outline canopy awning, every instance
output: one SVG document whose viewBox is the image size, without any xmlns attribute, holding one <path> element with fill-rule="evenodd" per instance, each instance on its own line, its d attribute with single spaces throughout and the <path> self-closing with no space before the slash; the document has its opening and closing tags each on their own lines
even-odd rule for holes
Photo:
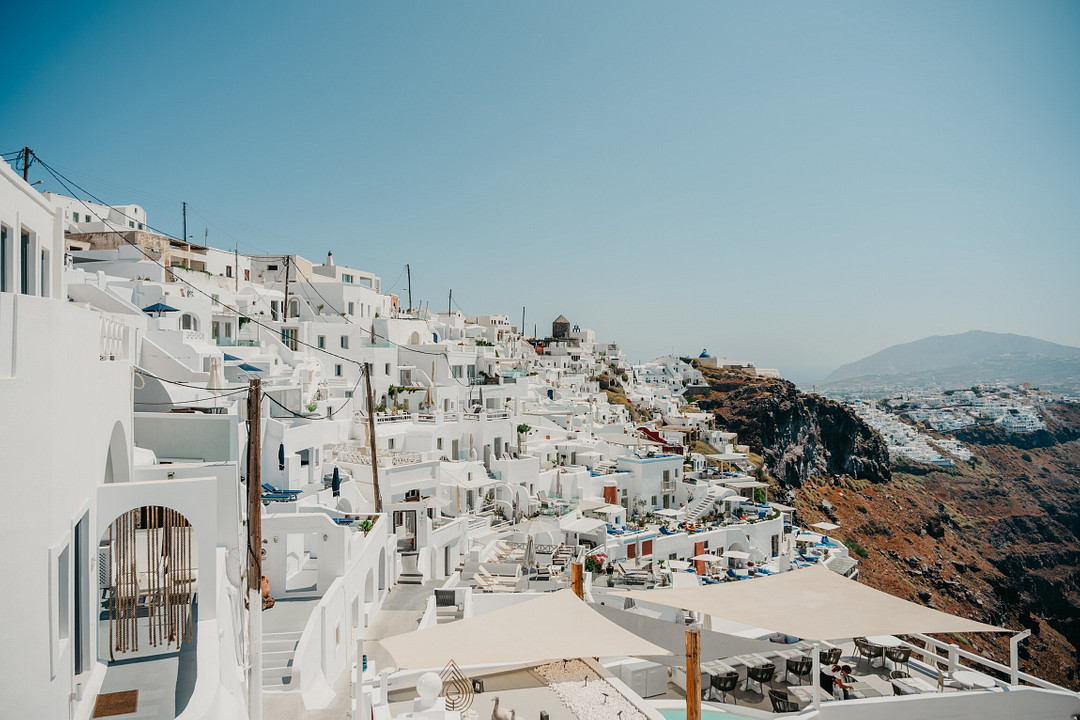
<svg viewBox="0 0 1080 720">
<path fill-rule="evenodd" d="M 452 659 L 460 666 L 494 663 L 541 663 L 555 660 L 605 656 L 653 656 L 670 654 L 666 649 L 639 637 L 596 612 L 570 590 L 561 590 L 465 619 L 394 636 L 380 641 L 400 669 L 442 668 Z"/>
<path fill-rule="evenodd" d="M 839 529 L 839 525 L 832 523 L 823 521 L 810 525 L 813 527 L 826 532 L 834 530 Z"/>
<path fill-rule="evenodd" d="M 807 639 L 830 640 L 864 636 L 916 633 L 982 632 L 1007 632 L 1007 629 L 948 614 L 907 601 L 841 576 L 821 565 L 741 582 L 685 588 L 627 591 L 627 597 L 671 607 L 693 610 Z"/>
<path fill-rule="evenodd" d="M 578 533 L 591 533 L 599 531 L 605 531 L 607 523 L 603 520 L 594 518 L 579 518 L 561 527 L 563 531 Z"/>
<path fill-rule="evenodd" d="M 563 532 L 559 527 L 550 523 L 537 519 L 527 519 L 507 528 L 512 531 L 522 533 L 529 536 L 545 533 L 553 534 Z"/>
<path fill-rule="evenodd" d="M 621 627 L 650 642 L 667 649 L 672 655 L 647 658 L 650 660 L 677 667 L 685 667 L 685 641 L 686 627 L 670 621 L 658 619 L 608 606 L 593 604 L 593 608 L 600 614 Z M 709 630 L 699 630 L 700 660 L 705 661 L 739 655 L 776 652 L 778 645 L 772 642 L 736 636 Z"/>
<path fill-rule="evenodd" d="M 765 488 L 769 487 L 768 483 L 752 480 L 720 480 L 721 485 L 735 489 L 750 489 Z"/>
</svg>

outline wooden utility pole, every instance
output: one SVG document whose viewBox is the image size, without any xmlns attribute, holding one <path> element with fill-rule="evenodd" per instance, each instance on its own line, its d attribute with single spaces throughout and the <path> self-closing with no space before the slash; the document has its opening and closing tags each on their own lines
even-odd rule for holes
<svg viewBox="0 0 1080 720">
<path fill-rule="evenodd" d="M 187 244 L 188 238 L 187 229 L 186 206 L 186 201 L 182 203 L 182 216 L 183 220 L 182 227 L 182 241 Z"/>
<path fill-rule="evenodd" d="M 583 574 L 583 566 L 581 562 L 571 562 L 571 583 L 573 591 L 579 598 L 584 599 Z"/>
<path fill-rule="evenodd" d="M 29 147 L 24 147 L 22 151 L 23 155 L 23 176 L 24 182 L 28 182 L 28 173 L 30 165 L 30 159 L 31 151 Z"/>
<path fill-rule="evenodd" d="M 411 312 L 413 308 L 412 302 L 411 283 L 411 269 L 409 264 L 407 264 L 406 267 L 408 286 L 408 311 Z"/>
<path fill-rule="evenodd" d="M 448 309 L 448 315 L 453 313 L 452 312 L 452 287 L 449 292 Z"/>
<path fill-rule="evenodd" d="M 700 685 L 701 678 L 700 665 L 700 631 L 696 629 L 687 629 L 685 638 L 686 658 L 686 720 L 701 720 L 701 699 L 702 693 Z"/>
<path fill-rule="evenodd" d="M 527 307 L 523 306 L 522 311 L 522 321 L 520 331 L 523 338 L 526 333 L 525 323 L 526 321 L 526 308 Z"/>
<path fill-rule="evenodd" d="M 240 272 L 238 256 L 238 243 L 234 243 L 234 261 L 235 291 L 238 292 L 238 287 Z"/>
<path fill-rule="evenodd" d="M 248 413 L 249 435 L 247 465 L 248 517 L 248 568 L 247 572 L 248 602 L 248 632 L 249 650 L 248 703 L 249 717 L 253 720 L 260 720 L 262 716 L 262 665 L 261 646 L 262 624 L 261 559 L 262 555 L 261 510 L 261 380 L 253 377 L 249 382 Z"/>
<path fill-rule="evenodd" d="M 285 279 L 284 301 L 283 318 L 287 323 L 289 317 L 289 306 L 290 258 L 291 256 L 286 255 L 284 259 Z"/>
<path fill-rule="evenodd" d="M 375 510 L 377 514 L 382 513 L 382 504 L 378 473 L 377 446 L 375 432 L 375 409 L 371 383 L 371 377 L 373 365 L 365 362 L 364 367 L 367 403 L 369 445 L 370 451 Z"/>
</svg>

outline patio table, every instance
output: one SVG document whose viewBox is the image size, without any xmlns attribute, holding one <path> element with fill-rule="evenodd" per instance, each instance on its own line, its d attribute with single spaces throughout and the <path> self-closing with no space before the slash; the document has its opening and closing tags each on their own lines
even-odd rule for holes
<svg viewBox="0 0 1080 720">
<path fill-rule="evenodd" d="M 887 648 L 892 648 L 899 647 L 904 643 L 898 638 L 891 635 L 885 635 L 881 636 L 869 636 L 865 638 L 869 643 Z"/>
<path fill-rule="evenodd" d="M 959 670 L 952 673 L 951 677 L 967 689 L 977 688 L 984 689 L 992 688 L 996 686 L 996 681 L 990 676 L 980 672 L 972 670 Z"/>
<path fill-rule="evenodd" d="M 812 686 L 788 686 L 788 690 L 789 694 L 797 699 L 800 703 L 809 704 L 813 702 L 813 691 Z M 822 702 L 836 700 L 833 696 L 824 690 L 820 690 L 820 698 Z"/>
<path fill-rule="evenodd" d="M 902 694 L 906 695 L 933 692 L 937 692 L 937 687 L 920 677 L 910 677 L 908 678 L 897 678 L 892 680 L 892 684 L 899 689 Z"/>
<path fill-rule="evenodd" d="M 849 695 L 854 698 L 868 698 L 879 697 L 883 694 L 865 682 L 856 682 L 851 684 Z"/>
</svg>

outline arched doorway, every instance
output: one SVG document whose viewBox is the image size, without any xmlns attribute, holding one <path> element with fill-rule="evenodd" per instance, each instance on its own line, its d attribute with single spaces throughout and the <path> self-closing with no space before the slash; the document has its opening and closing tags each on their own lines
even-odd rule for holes
<svg viewBox="0 0 1080 720">
<path fill-rule="evenodd" d="M 373 570 L 369 570 L 367 574 L 364 586 L 364 603 L 372 603 L 376 601 L 376 583 Z"/>
<path fill-rule="evenodd" d="M 127 444 L 123 425 L 118 420 L 114 425 L 110 439 L 107 454 L 105 471 L 103 480 L 105 484 L 130 482 L 130 470 L 128 460 Z"/>
<path fill-rule="evenodd" d="M 387 582 L 386 553 L 385 548 L 380 551 L 378 570 L 378 582 L 379 596 L 380 598 L 385 597 Z"/>
<path fill-rule="evenodd" d="M 413 345 L 420 345 L 420 337 L 419 333 L 414 331 L 410 336 L 408 344 Z"/>
<path fill-rule="evenodd" d="M 194 528 L 180 512 L 162 506 L 143 506 L 121 513 L 106 529 L 98 544 L 98 577 L 100 602 L 98 635 L 99 658 L 107 663 L 149 660 L 164 654 L 194 652 L 197 617 L 198 551 Z M 194 686 L 193 674 L 188 685 Z"/>
</svg>

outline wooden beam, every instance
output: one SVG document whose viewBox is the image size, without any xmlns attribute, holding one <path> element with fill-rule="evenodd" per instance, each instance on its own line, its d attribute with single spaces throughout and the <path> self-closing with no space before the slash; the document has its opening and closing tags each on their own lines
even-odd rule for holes
<svg viewBox="0 0 1080 720">
<path fill-rule="evenodd" d="M 688 629 L 685 636 L 686 658 L 686 720 L 701 720 L 701 701 L 702 691 L 700 685 L 701 678 L 700 665 L 700 634 L 698 629 Z"/>
<path fill-rule="evenodd" d="M 580 598 L 584 600 L 583 577 L 583 567 L 581 562 L 573 562 L 571 565 L 571 580 L 573 592 Z"/>
</svg>

